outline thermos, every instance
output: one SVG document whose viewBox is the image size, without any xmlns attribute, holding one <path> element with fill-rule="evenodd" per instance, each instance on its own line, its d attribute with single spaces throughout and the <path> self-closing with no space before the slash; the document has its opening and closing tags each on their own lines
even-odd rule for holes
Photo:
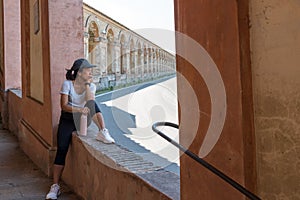
<svg viewBox="0 0 300 200">
<path fill-rule="evenodd" d="M 79 134 L 82 136 L 86 136 L 87 134 L 87 115 L 83 114 L 82 113 L 80 120 L 80 130 Z"/>
</svg>

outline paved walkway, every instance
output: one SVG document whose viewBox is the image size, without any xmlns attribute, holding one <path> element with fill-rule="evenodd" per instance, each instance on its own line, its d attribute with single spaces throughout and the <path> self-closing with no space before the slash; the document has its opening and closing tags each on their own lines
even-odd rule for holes
<svg viewBox="0 0 300 200">
<path fill-rule="evenodd" d="M 153 164 L 178 175 L 178 177 L 180 172 L 179 165 L 179 150 L 171 144 L 153 132 L 152 128 L 153 122 L 164 121 L 172 122 L 178 125 L 178 117 L 176 83 L 176 76 L 171 76 L 165 78 L 133 86 L 102 94 L 97 96 L 96 99 L 104 116 L 106 125 L 117 144 L 140 156 L 146 161 L 153 163 Z M 178 142 L 179 138 L 179 134 L 177 129 L 164 127 L 161 130 L 171 138 Z"/>
<path fill-rule="evenodd" d="M 19 147 L 17 139 L 14 135 L 0 128 L 0 200 L 39 200 L 45 199 L 45 196 L 48 191 L 51 184 L 51 179 L 46 176 L 22 151 Z M 62 185 L 62 194 L 59 198 L 59 200 L 79 200 L 80 198 L 75 195 L 66 185 Z"/>
</svg>

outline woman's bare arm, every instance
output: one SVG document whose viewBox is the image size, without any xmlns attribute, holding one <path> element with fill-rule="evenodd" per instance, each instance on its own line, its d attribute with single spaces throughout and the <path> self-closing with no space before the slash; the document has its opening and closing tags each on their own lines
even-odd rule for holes
<svg viewBox="0 0 300 200">
<path fill-rule="evenodd" d="M 94 93 L 92 93 L 90 89 L 90 85 L 88 84 L 86 84 L 86 101 L 93 100 L 95 100 L 95 96 Z"/>
<path fill-rule="evenodd" d="M 61 102 L 60 100 L 61 105 L 61 109 L 66 112 L 74 113 L 78 112 L 82 113 L 83 112 L 83 108 L 76 107 L 68 105 L 68 95 L 64 94 L 61 94 Z"/>
</svg>

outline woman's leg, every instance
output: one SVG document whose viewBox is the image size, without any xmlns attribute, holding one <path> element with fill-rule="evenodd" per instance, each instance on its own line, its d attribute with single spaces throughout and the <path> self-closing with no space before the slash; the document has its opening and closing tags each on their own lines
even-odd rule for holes
<svg viewBox="0 0 300 200">
<path fill-rule="evenodd" d="M 105 127 L 104 118 L 103 120 L 103 115 L 102 115 L 100 110 L 96 102 L 92 100 L 91 100 L 87 102 L 86 105 L 90 110 L 90 115 L 97 126 L 99 130 L 99 132 L 96 138 L 96 139 L 101 141 L 105 143 L 114 143 L 115 141 L 110 135 L 108 130 Z"/>
<path fill-rule="evenodd" d="M 90 110 L 90 115 L 92 119 L 97 126 L 99 130 L 101 130 L 105 128 L 105 124 L 104 119 L 99 107 L 98 107 L 97 103 L 93 100 L 89 100 L 89 102 L 88 100 L 85 106 L 89 108 Z"/>
<path fill-rule="evenodd" d="M 54 164 L 53 169 L 53 184 L 58 184 L 61 177 L 62 173 L 64 169 L 64 165 L 58 165 Z"/>
<path fill-rule="evenodd" d="M 62 174 L 64 168 L 66 156 L 68 151 L 69 146 L 71 142 L 72 136 L 72 132 L 76 130 L 73 115 L 72 113 L 62 113 L 62 115 L 59 123 L 57 135 L 57 150 L 55 159 L 54 163 L 53 174 L 53 181 L 54 183 L 58 183 Z"/>
<path fill-rule="evenodd" d="M 99 130 L 101 130 L 105 128 L 105 124 L 102 113 L 100 112 L 99 112 L 95 114 L 92 118 L 94 122 L 97 126 Z"/>
<path fill-rule="evenodd" d="M 46 199 L 57 199 L 57 198 L 60 194 L 60 188 L 59 184 L 58 184 L 64 169 L 65 161 L 65 160 L 72 137 L 72 133 L 75 129 L 76 130 L 74 121 L 72 113 L 64 113 L 62 112 L 58 128 L 57 137 L 57 149 L 53 170 L 53 183 L 50 188 L 50 190 L 46 196 Z"/>
</svg>

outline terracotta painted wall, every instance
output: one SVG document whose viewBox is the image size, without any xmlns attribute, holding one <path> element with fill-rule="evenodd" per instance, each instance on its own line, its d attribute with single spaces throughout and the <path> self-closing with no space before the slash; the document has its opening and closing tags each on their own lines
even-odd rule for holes
<svg viewBox="0 0 300 200">
<path fill-rule="evenodd" d="M 257 0 L 250 0 L 251 36 L 252 67 L 253 71 L 253 84 L 255 116 L 255 124 L 257 143 L 258 191 L 264 199 L 273 200 L 278 199 L 283 200 L 300 199 L 300 159 L 299 155 L 300 151 L 300 69 L 299 65 L 300 61 L 300 28 L 299 24 L 300 14 L 300 2 L 297 0 L 267 0 L 263 1 Z"/>
<path fill-rule="evenodd" d="M 198 155 L 211 122 L 212 127 L 217 126 L 216 121 L 220 120 L 222 109 L 227 107 L 225 123 L 218 141 L 210 153 L 204 159 L 255 193 L 255 147 L 253 123 L 251 76 L 248 29 L 248 6 L 247 1 L 224 0 L 192 0 L 188 1 L 182 0 L 175 0 L 175 8 L 176 30 L 187 35 L 192 38 L 207 51 L 217 67 L 225 88 L 226 96 L 222 96 L 222 90 L 217 89 L 218 79 L 213 73 L 214 69 L 209 63 L 207 57 L 203 56 L 198 49 L 178 37 L 176 41 L 177 53 L 177 71 L 185 77 L 178 76 L 178 92 L 180 108 L 180 142 L 186 146 L 190 145 L 188 149 Z M 186 156 L 181 156 L 180 162 L 181 178 L 181 199 L 185 200 L 196 199 L 212 200 L 229 199 L 245 199 L 245 197 L 213 174 Z M 203 68 L 203 74 L 198 73 L 195 65 L 188 60 L 193 53 L 198 60 L 197 64 Z M 192 86 L 195 96 L 191 95 L 184 83 L 187 82 Z M 225 100 L 227 102 L 222 106 L 213 108 L 213 104 Z M 216 109 L 218 114 L 213 120 L 212 116 L 212 109 Z M 198 100 L 199 109 L 193 105 L 192 99 Z M 192 128 L 198 126 L 195 136 Z M 214 131 L 211 137 L 215 137 L 218 133 Z M 216 94 L 216 98 L 212 98 L 212 93 Z M 211 75 L 202 76 L 206 73 Z M 209 88 L 214 88 L 209 92 Z M 198 113 L 200 117 L 196 118 Z"/>
</svg>

